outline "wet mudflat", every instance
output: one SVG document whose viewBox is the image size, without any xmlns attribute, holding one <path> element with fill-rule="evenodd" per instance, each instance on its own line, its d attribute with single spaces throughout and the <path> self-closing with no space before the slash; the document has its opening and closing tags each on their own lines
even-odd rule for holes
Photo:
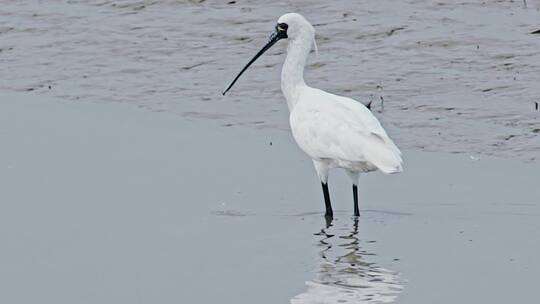
<svg viewBox="0 0 540 304">
<path fill-rule="evenodd" d="M 74 103 L 33 93 L 0 94 L 0 185 L 0 244 L 0 301 L 7 303 L 53 302 L 58 303 L 218 303 L 379 303 L 384 300 L 399 303 L 454 303 L 458 301 L 481 303 L 534 302 L 540 268 L 536 261 L 540 247 L 539 165 L 513 160 L 405 150 L 406 172 L 391 177 L 376 173 L 362 177 L 360 220 L 352 219 L 352 200 L 347 177 L 338 173 L 331 175 L 332 195 L 337 217 L 330 223 L 322 218 L 323 202 L 311 162 L 301 153 L 287 133 L 274 129 L 224 128 L 196 119 L 180 119 L 172 113 L 155 113 L 127 105 Z"/>
<path fill-rule="evenodd" d="M 375 109 L 380 113 L 384 99 L 384 110 L 378 116 L 399 146 L 419 150 L 502 156 L 530 161 L 536 159 L 540 153 L 540 127 L 534 102 L 540 102 L 540 38 L 527 34 L 539 27 L 539 1 L 528 1 L 526 9 L 521 1 L 353 1 L 230 1 L 155 1 L 151 0 L 29 1 L 8 0 L 2 2 L 0 13 L 0 62 L 3 68 L 0 89 L 11 91 L 32 91 L 70 101 L 127 103 L 155 111 L 165 111 L 223 126 L 239 125 L 255 129 L 287 129 L 287 112 L 279 87 L 280 66 L 284 56 L 285 43 L 281 43 L 253 67 L 228 97 L 223 98 L 219 93 L 238 70 L 264 43 L 278 16 L 291 11 L 301 12 L 315 25 L 320 54 L 311 57 L 306 73 L 307 82 L 316 87 L 355 98 L 366 103 L 373 99 Z"/>
</svg>

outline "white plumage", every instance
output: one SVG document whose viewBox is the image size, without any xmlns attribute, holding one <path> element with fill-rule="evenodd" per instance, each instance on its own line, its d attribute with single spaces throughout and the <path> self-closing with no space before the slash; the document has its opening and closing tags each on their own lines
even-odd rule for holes
<svg viewBox="0 0 540 304">
<path fill-rule="evenodd" d="M 385 173 L 396 173 L 402 171 L 402 163 L 401 152 L 389 137 L 375 116 L 362 104 L 352 99 L 332 94 L 306 85 L 303 76 L 304 67 L 313 44 L 315 36 L 315 31 L 312 25 L 301 15 L 294 13 L 284 14 L 279 18 L 275 33 L 271 35 L 268 43 L 246 66 L 234 80 L 224 93 L 228 91 L 239 77 L 253 62 L 276 42 L 281 39 L 288 39 L 287 55 L 283 67 L 281 77 L 281 86 L 290 111 L 290 124 L 293 136 L 302 150 L 312 158 L 318 175 L 322 183 L 326 207 L 326 216 L 333 216 L 327 185 L 328 171 L 332 168 L 342 168 L 346 170 L 353 182 L 353 191 L 355 207 L 355 215 L 359 215 L 357 199 L 357 186 L 359 174 L 365 172 L 379 170 Z"/>
<path fill-rule="evenodd" d="M 367 172 L 379 169 L 385 173 L 394 173 L 402 171 L 401 153 L 389 137 L 378 121 L 373 115 L 370 110 L 360 103 L 351 99 L 335 95 L 306 86 L 301 88 L 290 115 L 290 123 L 293 135 L 299 145 L 315 162 L 319 163 L 323 170 L 334 167 L 339 167 L 354 172 Z M 326 181 L 326 172 L 319 172 L 322 181 Z"/>
</svg>

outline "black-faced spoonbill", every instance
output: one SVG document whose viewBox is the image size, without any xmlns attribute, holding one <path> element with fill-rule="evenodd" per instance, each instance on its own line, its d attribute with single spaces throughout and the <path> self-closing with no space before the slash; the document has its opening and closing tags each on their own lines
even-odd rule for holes
<svg viewBox="0 0 540 304">
<path fill-rule="evenodd" d="M 280 39 L 288 39 L 287 55 L 281 72 L 281 87 L 290 111 L 290 124 L 293 136 L 301 149 L 311 157 L 322 185 L 327 217 L 333 217 L 327 181 L 329 168 L 344 168 L 352 180 L 353 186 L 354 215 L 359 217 L 357 186 L 360 173 L 379 170 L 385 173 L 397 173 L 402 171 L 402 163 L 401 152 L 389 137 L 375 116 L 361 103 L 349 98 L 336 95 L 307 86 L 303 77 L 304 67 L 315 37 L 315 31 L 312 25 L 302 16 L 296 13 L 289 13 L 280 17 L 276 26 L 267 43 L 241 71 L 223 93 L 225 94 L 252 63 Z"/>
</svg>

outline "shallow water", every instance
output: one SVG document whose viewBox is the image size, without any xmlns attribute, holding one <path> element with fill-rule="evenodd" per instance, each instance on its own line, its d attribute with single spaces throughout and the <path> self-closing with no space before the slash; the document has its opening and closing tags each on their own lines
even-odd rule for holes
<svg viewBox="0 0 540 304">
<path fill-rule="evenodd" d="M 325 226 L 315 234 L 319 239 L 317 245 L 319 249 L 319 258 L 317 262 L 316 279 L 306 282 L 307 290 L 291 299 L 291 304 L 312 304 L 351 303 L 393 303 L 403 288 L 398 272 L 385 269 L 370 260 L 370 256 L 375 256 L 375 254 L 363 249 L 366 243 L 375 243 L 376 241 L 364 241 L 359 233 L 359 220 L 357 216 L 344 224 L 340 223 L 340 227 L 334 227 L 332 220 L 327 220 Z"/>
<path fill-rule="evenodd" d="M 528 7 L 524 9 L 522 1 L 399 1 L 318 1 L 118 1 L 100 0 L 78 1 L 25 1 L 5 0 L 0 9 L 0 63 L 3 69 L 0 89 L 14 91 L 35 91 L 73 101 L 116 102 L 128 103 L 154 111 L 167 111 L 186 117 L 210 120 L 223 126 L 242 125 L 252 128 L 288 128 L 286 107 L 279 86 L 280 65 L 283 60 L 285 43 L 281 43 L 261 59 L 240 81 L 227 97 L 221 97 L 220 91 L 245 63 L 262 45 L 278 17 L 284 12 L 299 11 L 315 24 L 320 55 L 311 57 L 305 76 L 309 84 L 365 102 L 373 99 L 377 115 L 400 147 L 471 154 L 490 154 L 527 160 L 535 159 L 540 151 L 540 111 L 535 110 L 533 102 L 540 100 L 540 37 L 527 34 L 540 26 L 540 1 L 528 1 Z M 384 112 L 380 102 L 384 99 Z"/>
<path fill-rule="evenodd" d="M 351 191 L 347 174 L 332 174 L 330 189 L 336 217 L 330 226 L 324 219 L 320 187 L 310 160 L 295 146 L 292 137 L 277 129 L 221 128 L 201 120 L 189 121 L 168 113 L 155 113 L 118 104 L 71 103 L 33 93 L 0 93 L 0 271 L 0 303 L 85 303 L 287 303 L 291 301 L 314 303 L 321 299 L 380 302 L 395 300 L 398 304 L 459 303 L 535 303 L 540 267 L 537 258 L 540 246 L 539 164 L 487 157 L 475 161 L 467 156 L 404 150 L 409 168 L 399 175 L 371 174 L 362 178 L 360 191 L 362 216 L 358 222 L 351 219 L 352 205 Z"/>
</svg>

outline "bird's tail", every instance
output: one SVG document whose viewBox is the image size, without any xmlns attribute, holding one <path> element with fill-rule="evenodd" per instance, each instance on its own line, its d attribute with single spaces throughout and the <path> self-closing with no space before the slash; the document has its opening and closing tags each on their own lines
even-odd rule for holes
<svg viewBox="0 0 540 304">
<path fill-rule="evenodd" d="M 372 132 L 372 136 L 370 136 L 370 140 L 369 148 L 365 153 L 367 159 L 372 163 L 380 170 L 384 173 L 389 174 L 398 173 L 403 171 L 403 161 L 401 156 L 402 154 L 398 147 L 397 147 L 389 137 L 376 134 Z"/>
</svg>

